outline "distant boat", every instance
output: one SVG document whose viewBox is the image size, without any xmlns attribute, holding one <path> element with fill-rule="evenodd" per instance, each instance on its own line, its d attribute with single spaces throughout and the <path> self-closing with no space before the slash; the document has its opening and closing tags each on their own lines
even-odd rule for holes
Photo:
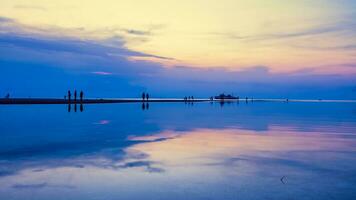
<svg viewBox="0 0 356 200">
<path fill-rule="evenodd" d="M 221 100 L 228 99 L 239 99 L 239 97 L 234 97 L 236 96 L 230 95 L 231 94 L 226 95 L 223 93 L 217 96 L 215 96 L 215 99 L 223 99 Z"/>
</svg>

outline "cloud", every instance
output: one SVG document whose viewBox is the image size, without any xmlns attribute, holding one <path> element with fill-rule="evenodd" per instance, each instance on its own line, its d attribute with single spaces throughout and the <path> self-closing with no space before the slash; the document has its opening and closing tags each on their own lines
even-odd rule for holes
<svg viewBox="0 0 356 200">
<path fill-rule="evenodd" d="M 25 184 L 14 184 L 12 187 L 12 188 L 17 189 L 28 189 L 32 190 L 37 189 L 41 189 L 47 187 L 67 189 L 72 189 L 76 188 L 75 186 L 65 185 L 61 185 L 49 184 L 45 182 L 41 183 Z"/>
<path fill-rule="evenodd" d="M 341 20 L 336 22 L 316 25 L 297 31 L 292 31 L 288 32 L 288 31 L 277 33 L 269 33 L 258 35 L 240 35 L 232 32 L 214 32 L 210 34 L 223 36 L 232 39 L 236 40 L 253 41 L 274 40 L 278 40 L 303 37 L 316 36 L 324 34 L 335 33 L 341 33 L 346 35 L 345 31 L 351 33 L 354 35 L 356 34 L 356 22 L 348 20 Z"/>
<path fill-rule="evenodd" d="M 125 39 L 119 35 L 106 38 L 80 38 L 86 31 L 79 28 L 74 30 L 49 27 L 35 28 L 24 26 L 11 19 L 1 17 L 0 26 L 3 27 L 0 32 L 0 72 L 1 76 L 0 83 L 3 87 L 0 89 L 0 93 L 17 92 L 19 96 L 28 95 L 34 96 L 41 95 L 58 94 L 58 91 L 66 91 L 70 88 L 85 88 L 87 94 L 95 95 L 95 97 L 116 94 L 118 90 L 123 92 L 119 93 L 126 97 L 132 96 L 146 90 L 153 92 L 162 97 L 168 96 L 172 97 L 183 96 L 189 94 L 204 96 L 225 92 L 237 92 L 245 96 L 267 95 L 271 97 L 282 97 L 291 94 L 291 88 L 297 91 L 294 95 L 305 95 L 312 88 L 323 88 L 332 82 L 332 87 L 344 86 L 343 90 L 349 98 L 355 95 L 349 88 L 354 78 L 352 72 L 345 75 L 335 74 L 323 75 L 317 74 L 317 69 L 310 67 L 305 67 L 298 71 L 286 73 L 271 73 L 269 66 L 248 66 L 242 69 L 233 71 L 223 67 L 207 68 L 196 68 L 188 66 L 181 66 L 165 67 L 158 63 L 147 61 L 130 61 L 131 57 L 167 59 L 175 59 L 158 55 L 153 55 L 127 49 Z M 322 96 L 330 93 L 322 92 L 311 96 Z M 71 31 L 75 32 L 74 36 L 66 35 Z M 51 85 L 51 91 L 42 87 Z M 63 33 L 63 37 L 58 33 Z M 353 48 L 350 43 L 349 48 Z"/>
<path fill-rule="evenodd" d="M 318 46 L 314 44 L 312 45 L 291 45 L 292 47 L 304 49 L 308 49 L 320 51 L 333 51 L 337 50 L 348 51 L 355 51 L 356 49 L 356 44 L 339 45 L 329 46 Z"/>
<path fill-rule="evenodd" d="M 137 30 L 131 29 L 124 29 L 122 30 L 129 34 L 142 36 L 143 35 L 149 35 L 152 33 L 148 31 Z"/>
<path fill-rule="evenodd" d="M 27 5 L 16 5 L 12 8 L 19 9 L 34 10 L 42 11 L 46 11 L 47 9 L 41 6 Z"/>
<path fill-rule="evenodd" d="M 0 24 L 5 23 L 14 23 L 15 21 L 13 19 L 5 17 L 0 16 Z"/>
<path fill-rule="evenodd" d="M 16 184 L 12 186 L 13 188 L 18 189 L 40 189 L 46 187 L 47 187 L 48 184 L 46 183 L 40 183 L 36 184 Z"/>
<path fill-rule="evenodd" d="M 98 71 L 94 71 L 96 72 L 90 72 L 93 74 L 100 75 L 104 75 L 104 76 L 108 75 L 112 75 L 112 73 L 110 72 Z"/>
</svg>

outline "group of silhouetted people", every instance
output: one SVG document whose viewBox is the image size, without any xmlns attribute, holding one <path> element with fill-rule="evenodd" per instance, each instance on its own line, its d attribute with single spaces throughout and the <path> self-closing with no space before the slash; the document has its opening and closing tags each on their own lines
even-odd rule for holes
<svg viewBox="0 0 356 200">
<path fill-rule="evenodd" d="M 192 101 L 194 101 L 194 97 L 192 96 L 187 96 L 189 97 L 185 96 L 184 99 L 185 102 Z"/>
<path fill-rule="evenodd" d="M 71 112 L 72 96 L 72 94 L 70 90 L 69 89 L 66 96 L 64 96 L 65 100 L 68 100 L 68 112 Z M 80 91 L 79 96 L 80 110 L 82 113 L 84 109 L 83 105 L 84 93 L 83 91 Z M 74 108 L 74 112 L 77 112 L 77 90 L 74 90 L 73 97 Z"/>
<path fill-rule="evenodd" d="M 63 97 L 66 99 L 68 99 L 68 102 L 71 102 L 72 95 L 70 90 L 68 90 L 67 94 L 68 95 Z M 77 90 L 74 90 L 73 98 L 74 102 L 77 102 Z M 84 94 L 84 93 L 82 90 L 79 95 L 80 101 L 81 102 L 83 102 Z"/>
<path fill-rule="evenodd" d="M 146 101 L 144 100 L 148 101 L 150 96 L 149 95 L 148 93 L 143 92 L 142 95 L 142 101 Z"/>
</svg>

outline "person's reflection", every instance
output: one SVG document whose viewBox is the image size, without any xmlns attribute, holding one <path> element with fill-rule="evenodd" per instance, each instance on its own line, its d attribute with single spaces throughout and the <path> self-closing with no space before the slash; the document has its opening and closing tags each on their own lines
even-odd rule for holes
<svg viewBox="0 0 356 200">
<path fill-rule="evenodd" d="M 83 112 L 84 110 L 84 105 L 82 104 L 80 104 L 79 108 L 80 112 Z M 70 104 L 67 104 L 68 110 L 68 112 L 72 112 L 71 111 L 72 104 L 68 103 Z M 74 104 L 74 112 L 77 112 L 77 104 Z"/>
<path fill-rule="evenodd" d="M 146 110 L 150 109 L 149 108 L 149 103 L 146 103 Z"/>
<path fill-rule="evenodd" d="M 145 103 L 142 103 L 142 105 L 141 109 L 144 110 L 146 109 Z"/>
<path fill-rule="evenodd" d="M 220 106 L 223 107 L 225 103 L 224 101 L 220 101 Z"/>
</svg>

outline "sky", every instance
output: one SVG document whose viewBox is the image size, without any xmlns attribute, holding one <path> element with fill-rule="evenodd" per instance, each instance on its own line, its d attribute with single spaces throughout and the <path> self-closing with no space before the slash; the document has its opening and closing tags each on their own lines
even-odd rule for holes
<svg viewBox="0 0 356 200">
<path fill-rule="evenodd" d="M 356 0 L 298 0 L 293 1 L 271 0 L 267 1 L 261 0 L 242 1 L 238 0 L 183 0 L 179 1 L 167 0 L 103 0 L 99 1 L 47 0 L 0 0 L 0 97 L 9 93 L 14 97 L 63 97 L 68 89 L 84 90 L 88 97 L 139 97 L 143 91 L 149 92 L 156 97 L 176 97 L 190 95 L 201 97 L 208 97 L 222 92 L 258 98 L 299 98 L 356 99 Z"/>
</svg>

